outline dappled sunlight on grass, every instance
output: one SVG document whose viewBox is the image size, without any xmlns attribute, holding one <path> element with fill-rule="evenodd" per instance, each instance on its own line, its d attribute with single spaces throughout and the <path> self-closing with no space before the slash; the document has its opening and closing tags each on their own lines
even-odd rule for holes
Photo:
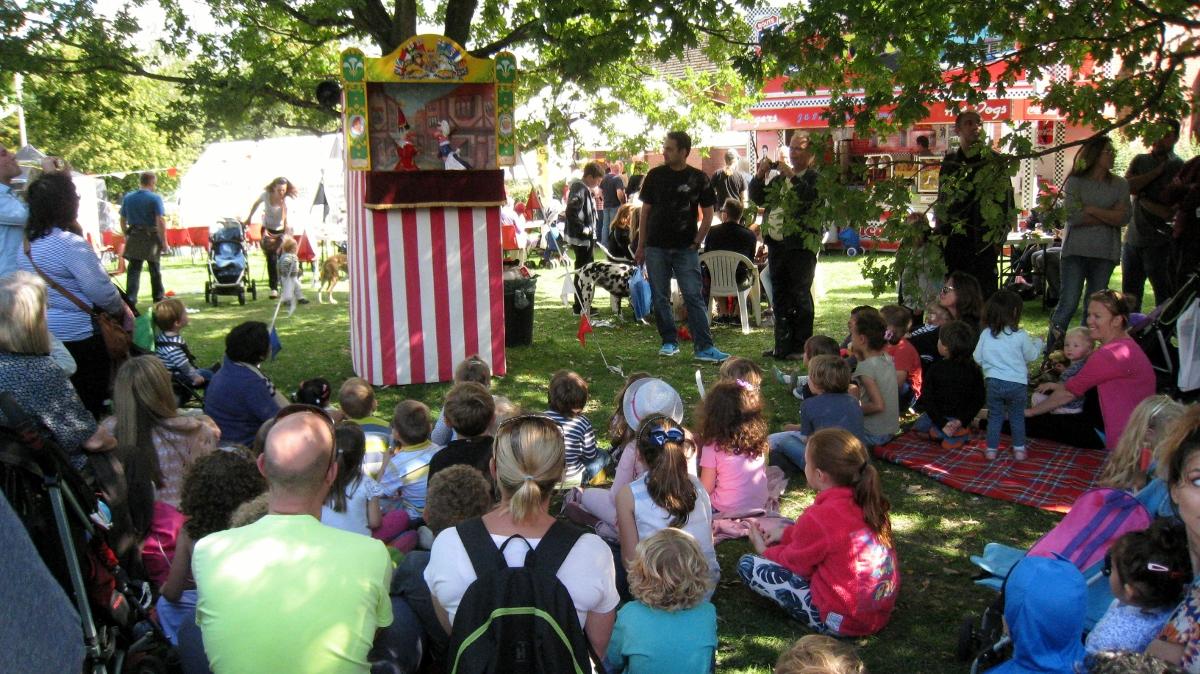
<svg viewBox="0 0 1200 674">
<path fill-rule="evenodd" d="M 856 640 L 871 672 L 909 671 L 932 674 L 965 671 L 953 658 L 955 628 L 963 616 L 979 612 L 995 595 L 969 581 L 976 568 L 967 560 L 991 540 L 1026 548 L 1059 520 L 1054 514 L 949 490 L 935 481 L 890 464 L 877 462 L 892 509 L 901 573 L 901 588 L 891 624 L 878 636 Z M 508 349 L 508 376 L 493 380 L 493 391 L 534 412 L 545 409 L 548 380 L 556 369 L 573 368 L 590 382 L 590 399 L 585 412 L 602 438 L 613 411 L 613 398 L 624 379 L 606 369 L 599 350 L 626 374 L 645 370 L 670 382 L 682 395 L 689 424 L 699 398 L 694 379 L 698 369 L 709 386 L 716 380 L 717 366 L 693 361 L 690 342 L 680 343 L 681 353 L 669 359 L 656 355 L 661 342 L 654 326 L 633 323 L 628 301 L 614 327 L 597 327 L 583 347 L 576 339 L 578 320 L 559 299 L 564 270 L 539 270 L 533 345 Z M 734 570 L 738 558 L 752 549 L 742 539 L 717 546 L 723 575 L 713 602 L 718 607 L 720 639 L 719 671 L 769 673 L 781 649 L 808 632 L 776 607 L 743 588 Z M 314 291 L 304 288 L 312 302 L 277 324 L 285 350 L 262 368 L 282 391 L 291 393 L 302 379 L 322 375 L 336 388 L 352 373 L 349 355 L 348 283 L 334 293 L 341 305 L 317 305 Z M 204 266 L 168 259 L 163 276 L 189 306 L 198 309 L 185 335 L 202 365 L 221 358 L 225 333 L 239 321 L 270 321 L 275 304 L 268 296 L 261 254 L 251 264 L 259 283 L 259 299 L 238 307 L 235 298 L 223 298 L 220 308 L 203 305 Z M 894 294 L 873 299 L 856 262 L 836 253 L 822 256 L 818 269 L 826 293 L 817 300 L 816 331 L 842 341 L 850 308 L 859 304 L 882 305 L 896 301 Z M 756 360 L 767 372 L 763 387 L 771 430 L 798 421 L 799 402 L 770 375 L 774 363 L 758 355 L 772 344 L 771 328 L 758 328 L 743 336 L 739 327 L 718 325 L 712 330 L 719 349 Z M 407 398 L 421 400 L 437 414 L 449 387 L 446 383 L 376 389 L 380 415 L 388 419 L 396 403 Z M 802 474 L 792 475 L 781 505 L 784 515 L 796 517 L 815 499 Z M 1048 312 L 1035 300 L 1026 304 L 1024 327 L 1034 334 L 1045 334 Z M 606 293 L 600 290 L 594 303 L 597 319 L 614 319 Z M 798 362 L 784 368 L 802 372 Z"/>
</svg>

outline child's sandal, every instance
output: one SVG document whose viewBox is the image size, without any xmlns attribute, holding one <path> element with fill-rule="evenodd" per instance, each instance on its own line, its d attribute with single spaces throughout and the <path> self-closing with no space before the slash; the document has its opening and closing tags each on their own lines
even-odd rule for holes
<svg viewBox="0 0 1200 674">
<path fill-rule="evenodd" d="M 1013 455 L 1014 461 L 1019 462 L 1024 462 L 1027 458 L 1027 451 L 1024 449 L 1013 449 Z"/>
<path fill-rule="evenodd" d="M 998 452 L 997 449 L 987 448 L 984 453 L 984 458 L 990 462 L 996 460 L 998 456 Z"/>
</svg>

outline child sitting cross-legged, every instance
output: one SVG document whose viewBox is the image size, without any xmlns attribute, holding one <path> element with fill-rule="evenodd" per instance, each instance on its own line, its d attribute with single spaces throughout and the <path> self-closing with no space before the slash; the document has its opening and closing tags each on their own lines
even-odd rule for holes
<svg viewBox="0 0 1200 674">
<path fill-rule="evenodd" d="M 741 580 L 755 592 L 778 604 L 792 617 L 820 633 L 838 636 L 861 636 L 875 633 L 887 625 L 895 604 L 900 581 L 889 516 L 890 503 L 884 495 L 880 477 L 863 443 L 843 429 L 824 429 L 813 434 L 807 442 L 805 473 L 809 486 L 817 492 L 816 499 L 791 526 L 755 526 L 750 531 L 750 540 L 757 554 L 743 556 L 736 567 Z"/>
<path fill-rule="evenodd" d="M 803 363 L 809 368 L 812 359 L 820 355 L 826 355 L 841 356 L 841 347 L 834 338 L 824 335 L 815 335 L 806 340 L 803 352 Z M 805 399 L 813 393 L 808 384 L 811 372 L 807 375 L 794 375 L 783 373 L 779 368 L 774 368 L 774 373 L 777 380 L 791 388 L 793 396 L 801 401 Z"/>
<path fill-rule="evenodd" d="M 430 460 L 441 448 L 429 441 L 432 424 L 428 407 L 419 401 L 405 400 L 396 405 L 391 424 L 392 440 L 397 449 L 385 466 L 379 481 L 382 494 L 381 506 L 385 516 L 394 511 L 406 513 L 404 519 L 396 516 L 389 520 L 385 519 L 382 527 L 376 533 L 376 537 L 386 540 L 394 538 L 404 530 L 418 526 L 425 507 Z M 397 532 L 391 528 L 401 526 L 405 527 Z"/>
<path fill-rule="evenodd" d="M 454 385 L 447 395 L 443 413 L 456 438 L 430 458 L 428 476 L 430 480 L 439 472 L 449 466 L 463 464 L 472 466 L 492 482 L 490 465 L 493 454 L 493 439 L 487 432 L 495 414 L 495 401 L 487 389 L 480 384 L 473 382 L 462 382 Z"/>
<path fill-rule="evenodd" d="M 491 367 L 477 355 L 472 355 L 457 364 L 453 374 L 453 383 L 475 382 L 490 390 L 491 382 Z M 457 437 L 449 425 L 443 408 L 434 426 L 430 439 L 435 445 L 444 446 Z"/>
<path fill-rule="evenodd" d="M 887 325 L 885 336 L 886 343 L 884 349 L 893 360 L 899 385 L 899 410 L 908 411 L 921 395 L 923 370 L 919 353 L 906 337 L 912 323 L 912 314 L 909 309 L 896 305 L 888 305 L 881 308 L 880 312 Z"/>
<path fill-rule="evenodd" d="M 873 309 L 864 309 L 852 315 L 849 324 L 850 329 L 851 349 L 857 359 L 854 377 L 861 389 L 860 396 L 867 444 L 872 447 L 888 443 L 899 430 L 899 390 L 895 366 L 890 356 L 884 351 L 887 326 L 881 314 Z"/>
<path fill-rule="evenodd" d="M 683 405 L 678 393 L 666 383 L 645 373 L 635 373 L 628 376 L 615 398 L 616 410 L 608 428 L 613 445 L 620 455 L 610 488 L 573 489 L 565 495 L 563 512 L 567 517 L 578 524 L 595 528 L 597 534 L 610 541 L 618 541 L 615 496 L 624 487 L 647 470 L 637 450 L 636 432 L 642 418 L 655 414 L 665 414 L 678 421 L 682 420 Z M 693 474 L 695 459 L 693 455 L 691 459 Z"/>
<path fill-rule="evenodd" d="M 715 608 L 706 598 L 713 590 L 707 561 L 697 542 L 690 534 L 675 528 L 665 528 L 637 543 L 635 557 L 628 570 L 629 588 L 635 598 L 618 611 L 605 661 L 607 672 L 633 674 L 696 674 L 712 671 L 717 640 L 717 617 Z"/>
<path fill-rule="evenodd" d="M 714 589 L 721 573 L 713 542 L 712 525 L 712 506 L 708 495 L 699 479 L 688 473 L 687 457 L 695 453 L 693 443 L 687 439 L 683 428 L 671 418 L 655 414 L 642 420 L 637 433 L 637 451 L 648 468 L 644 474 L 623 487 L 616 495 L 617 524 L 622 557 L 627 567 L 634 562 L 638 542 L 667 527 L 678 528 L 692 535 L 700 546 L 708 563 Z"/>
<path fill-rule="evenodd" d="M 771 450 L 778 457 L 783 457 L 799 471 L 803 471 L 805 466 L 805 446 L 808 438 L 817 431 L 826 428 L 840 428 L 848 431 L 861 440 L 865 437 L 862 408 L 857 400 L 847 392 L 852 378 L 849 366 L 840 356 L 823 355 L 813 358 L 809 363 L 808 384 L 813 393 L 803 401 L 800 410 L 800 424 L 785 424 L 784 430 L 769 436 Z"/>
<path fill-rule="evenodd" d="M 974 329 L 963 321 L 952 321 L 941 326 L 939 331 L 937 349 L 942 358 L 929 365 L 924 378 L 922 397 L 917 401 L 916 408 L 921 414 L 912 429 L 942 442 L 944 449 L 961 448 L 969 436 L 969 427 L 984 404 L 985 388 L 982 372 L 972 356 L 977 337 Z"/>
<path fill-rule="evenodd" d="M 346 380 L 339 389 L 338 398 L 339 407 L 347 419 L 361 427 L 365 435 L 366 447 L 362 467 L 363 474 L 377 480 L 389 454 L 391 434 L 388 422 L 375 416 L 378 406 L 373 389 L 365 379 L 353 377 Z"/>
<path fill-rule="evenodd" d="M 432 538 L 466 520 L 482 516 L 493 508 L 492 485 L 478 471 L 468 465 L 455 465 L 441 471 L 429 481 L 423 516 Z M 421 625 L 426 648 L 435 662 L 444 662 L 450 637 L 437 618 L 428 586 L 423 576 L 431 555 L 427 549 L 432 546 L 432 539 L 422 542 L 421 549 L 410 552 L 399 562 L 392 578 L 390 593 L 393 597 L 401 597 Z"/>
<path fill-rule="evenodd" d="M 343 421 L 335 425 L 334 433 L 337 452 L 338 469 L 321 514 L 322 523 L 342 530 L 374 537 L 401 553 L 411 551 L 417 543 L 417 532 L 409 530 L 409 516 L 402 510 L 393 511 L 384 516 L 381 507 L 382 489 L 375 479 L 362 473 L 361 465 L 365 451 L 365 439 L 361 428 L 352 422 Z"/>
<path fill-rule="evenodd" d="M 1189 555 L 1186 534 L 1182 527 L 1166 519 L 1158 519 L 1146 530 L 1130 532 L 1118 539 L 1111 547 L 1105 561 L 1104 570 L 1115 598 L 1103 616 L 1088 635 L 1085 646 L 1087 652 L 1125 651 L 1142 652 L 1157 636 L 1180 601 L 1192 577 L 1192 567 Z"/>
<path fill-rule="evenodd" d="M 588 400 L 589 385 L 578 373 L 567 370 L 560 370 L 553 375 L 550 381 L 548 393 L 548 410 L 543 413 L 555 421 L 562 429 L 565 441 L 566 463 L 563 486 L 570 487 L 590 483 L 608 464 L 609 454 L 597 446 L 594 428 L 589 420 L 582 412 Z"/>
<path fill-rule="evenodd" d="M 191 559 L 195 543 L 206 535 L 231 528 L 231 516 L 239 506 L 266 492 L 267 485 L 252 456 L 244 449 L 216 451 L 198 458 L 188 469 L 184 477 L 179 510 L 189 518 L 179 532 L 169 573 L 161 588 L 161 594 L 156 606 L 159 625 L 172 644 L 178 645 L 179 631 L 189 624 L 194 628 L 197 595 L 195 581 L 192 575 Z"/>
<path fill-rule="evenodd" d="M 744 380 L 722 380 L 712 387 L 700 402 L 696 417 L 701 422 L 698 432 L 702 445 L 700 456 L 700 481 L 710 496 L 713 510 L 725 516 L 747 515 L 765 509 L 768 497 L 768 488 L 766 472 L 767 423 L 763 413 L 763 402 L 756 386 Z"/>
</svg>

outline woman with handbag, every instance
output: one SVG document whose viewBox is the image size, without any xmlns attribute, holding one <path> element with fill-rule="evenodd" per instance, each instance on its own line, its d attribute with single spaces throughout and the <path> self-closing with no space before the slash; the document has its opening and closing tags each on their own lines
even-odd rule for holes
<svg viewBox="0 0 1200 674">
<path fill-rule="evenodd" d="M 109 393 L 113 366 L 128 354 L 134 317 L 77 224 L 79 197 L 69 176 L 62 174 L 43 175 L 26 189 L 29 208 L 24 251 L 19 257 L 19 269 L 39 275 L 49 287 L 48 296 L 47 322 L 50 332 L 62 342 L 77 363 L 77 369 L 71 381 L 88 411 L 98 419 L 104 414 L 104 402 Z"/>
<path fill-rule="evenodd" d="M 251 223 L 254 215 L 260 204 L 264 207 L 261 247 L 266 259 L 271 300 L 278 298 L 278 281 L 277 262 L 284 235 L 290 233 L 287 216 L 287 198 L 297 198 L 298 192 L 294 185 L 284 177 L 278 177 L 266 186 L 263 192 L 252 205 L 250 213 L 243 223 L 248 227 Z"/>
</svg>

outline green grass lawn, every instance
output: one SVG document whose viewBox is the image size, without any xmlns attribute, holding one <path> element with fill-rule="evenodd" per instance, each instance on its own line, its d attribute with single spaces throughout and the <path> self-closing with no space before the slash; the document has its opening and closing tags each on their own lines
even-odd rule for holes
<svg viewBox="0 0 1200 674">
<path fill-rule="evenodd" d="M 957 627 L 964 616 L 978 613 L 995 595 L 971 583 L 976 568 L 967 560 L 991 540 L 1025 548 L 1056 523 L 1058 517 L 1031 508 L 959 493 L 907 470 L 883 463 L 880 467 L 891 506 L 903 581 L 891 624 L 878 636 L 856 640 L 871 672 L 962 672 L 965 668 L 954 660 Z M 627 374 L 645 370 L 668 381 L 680 391 L 691 413 L 698 399 L 693 373 L 699 368 L 709 384 L 716 378 L 716 366 L 692 362 L 687 344 L 682 354 L 669 359 L 656 356 L 659 340 L 654 327 L 622 321 L 614 328 L 597 328 L 584 348 L 575 339 L 577 320 L 557 298 L 562 281 L 561 270 L 540 270 L 533 345 L 508 350 L 508 376 L 495 381 L 492 389 L 530 410 L 544 410 L 549 376 L 559 368 L 572 368 L 591 382 L 591 400 L 585 412 L 599 430 L 604 428 L 614 409 L 613 396 L 623 380 L 604 368 L 599 349 Z M 721 672 L 770 672 L 779 650 L 807 632 L 780 610 L 741 587 L 734 569 L 738 556 L 750 550 L 748 543 L 735 541 L 718 546 L 723 571 L 721 586 L 714 599 L 720 618 L 719 662 Z M 289 392 L 304 378 L 323 375 L 336 387 L 351 374 L 346 282 L 336 294 L 342 304 L 301 306 L 292 318 L 281 317 L 277 326 L 284 348 L 277 360 L 262 367 L 282 390 Z M 225 333 L 244 319 L 270 321 L 274 303 L 268 299 L 262 257 L 254 254 L 251 262 L 261 290 L 258 300 L 239 307 L 235 298 L 223 298 L 220 308 L 203 303 L 204 267 L 181 256 L 165 263 L 165 285 L 197 311 L 185 336 L 203 365 L 220 359 Z M 826 293 L 817 298 L 816 330 L 841 340 L 850 308 L 859 304 L 884 305 L 895 297 L 872 298 L 856 262 L 834 252 L 822 257 L 817 274 Z M 769 327 L 742 336 L 739 326 L 713 326 L 716 345 L 729 353 L 755 358 L 769 373 L 772 363 L 758 357 L 772 342 Z M 412 397 L 440 410 L 448 385 L 438 384 L 377 389 L 381 414 L 387 418 L 397 401 Z M 797 418 L 797 403 L 786 389 L 771 381 L 764 384 L 773 431 Z M 796 517 L 814 498 L 799 475 L 792 480 L 784 499 L 784 514 Z M 1036 335 L 1045 335 L 1048 313 L 1037 300 L 1026 304 L 1024 327 Z M 597 318 L 611 318 L 607 298 L 599 291 Z M 149 301 L 149 281 L 143 278 L 143 308 Z"/>
</svg>

